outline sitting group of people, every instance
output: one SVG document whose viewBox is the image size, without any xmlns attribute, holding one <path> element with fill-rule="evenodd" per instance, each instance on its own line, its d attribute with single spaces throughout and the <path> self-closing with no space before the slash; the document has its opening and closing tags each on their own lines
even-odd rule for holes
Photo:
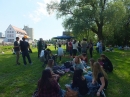
<svg viewBox="0 0 130 97">
<path fill-rule="evenodd" d="M 113 67 L 111 62 L 105 55 L 101 55 L 101 58 L 96 61 L 95 60 L 91 58 L 89 61 L 89 63 L 91 68 L 90 72 L 88 68 L 88 62 L 87 58 L 85 54 L 81 55 L 83 56 L 76 56 L 73 60 L 72 62 L 74 71 L 72 81 L 71 83 L 67 83 L 66 88 L 69 88 L 75 91 L 78 91 L 78 94 L 81 95 L 88 95 L 90 91 L 90 87 L 88 85 L 90 82 L 92 86 L 93 85 L 98 84 L 98 86 L 95 94 L 98 96 L 105 97 L 103 90 L 106 89 L 107 89 L 108 84 L 107 73 L 104 71 L 109 71 L 110 73 L 113 69 Z M 65 91 L 62 90 L 58 82 L 60 77 L 59 75 L 54 73 L 52 68 L 54 64 L 54 60 L 53 59 L 49 59 L 46 67 L 44 71 L 43 69 L 42 76 L 38 82 L 38 88 L 37 97 L 66 97 L 65 95 Z M 82 74 L 87 73 L 84 75 Z"/>
</svg>

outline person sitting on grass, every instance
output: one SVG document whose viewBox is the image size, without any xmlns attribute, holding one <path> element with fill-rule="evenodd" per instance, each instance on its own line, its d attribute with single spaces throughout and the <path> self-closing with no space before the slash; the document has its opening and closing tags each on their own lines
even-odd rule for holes
<svg viewBox="0 0 130 97">
<path fill-rule="evenodd" d="M 95 61 L 92 57 L 89 61 L 90 63 L 91 71 L 86 70 L 88 71 L 87 74 L 84 75 L 85 78 L 90 82 L 92 82 L 92 77 L 93 65 Z"/>
<path fill-rule="evenodd" d="M 49 69 L 50 70 L 52 75 L 55 80 L 56 77 L 58 82 L 60 76 L 59 75 L 54 73 L 52 69 L 52 68 L 54 64 L 54 60 L 53 59 L 49 59 L 48 62 L 48 63 L 45 69 Z"/>
<path fill-rule="evenodd" d="M 49 69 L 45 69 L 44 71 L 43 69 L 42 76 L 38 82 L 38 96 L 36 97 L 60 97 L 60 87 L 57 82 L 56 80 L 58 79 L 54 78 L 56 79 L 53 78 L 50 70 Z"/>
<path fill-rule="evenodd" d="M 58 51 L 57 52 L 60 60 L 61 62 L 61 59 L 64 54 L 62 47 L 61 49 L 61 44 L 59 44 Z"/>
<path fill-rule="evenodd" d="M 99 58 L 98 61 L 101 66 L 102 67 L 103 67 L 103 63 L 101 58 Z"/>
<path fill-rule="evenodd" d="M 99 62 L 94 62 L 93 67 L 93 73 L 92 71 L 93 77 L 92 84 L 95 84 L 97 82 L 100 86 L 96 94 L 98 95 L 96 96 L 100 96 L 101 94 L 101 97 L 106 97 L 104 96 L 103 95 L 103 89 L 107 89 L 108 84 L 107 75 L 103 69 L 100 65 Z"/>
<path fill-rule="evenodd" d="M 82 60 L 78 57 L 80 56 L 76 56 L 73 60 L 73 66 L 74 70 L 80 69 L 84 71 L 85 73 L 86 71 L 86 69 L 81 61 Z"/>
<path fill-rule="evenodd" d="M 83 75 L 83 70 L 82 69 L 78 69 L 74 71 L 74 73 L 72 83 L 72 90 L 74 88 L 78 88 L 80 95 L 86 95 L 88 92 L 87 81 L 85 77 Z"/>
<path fill-rule="evenodd" d="M 103 54 L 102 53 L 101 58 L 103 63 L 103 67 L 105 71 L 113 72 L 111 71 L 113 71 L 113 67 L 112 63 L 108 57 L 107 57 Z"/>
<path fill-rule="evenodd" d="M 83 64 L 86 68 L 88 64 L 88 60 L 87 55 L 86 53 L 83 53 L 81 57 L 81 59 L 83 63 Z"/>
</svg>

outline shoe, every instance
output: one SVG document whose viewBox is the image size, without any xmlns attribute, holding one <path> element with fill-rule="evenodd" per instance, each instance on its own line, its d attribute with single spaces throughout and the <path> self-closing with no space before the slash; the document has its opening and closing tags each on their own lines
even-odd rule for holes
<svg viewBox="0 0 130 97">
<path fill-rule="evenodd" d="M 106 96 L 103 90 L 102 90 L 100 94 L 101 97 L 106 97 Z"/>
</svg>

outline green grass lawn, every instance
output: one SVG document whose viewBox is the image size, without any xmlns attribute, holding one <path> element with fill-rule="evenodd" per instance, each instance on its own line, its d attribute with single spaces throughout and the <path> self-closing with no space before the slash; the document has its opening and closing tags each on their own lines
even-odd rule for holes
<svg viewBox="0 0 130 97">
<path fill-rule="evenodd" d="M 5 46 L 7 47 L 0 47 L 0 51 L 1 50 L 5 52 L 5 54 L 1 54 L 0 52 L 0 97 L 31 97 L 37 86 L 37 82 L 41 76 L 42 71 L 44 68 L 43 69 L 42 64 L 40 61 L 37 57 L 37 49 L 35 48 L 32 49 L 34 53 L 30 54 L 33 64 L 34 65 L 29 65 L 29 64 L 26 66 L 23 65 L 22 56 L 20 56 L 20 61 L 21 65 L 19 65 L 19 66 L 15 64 L 15 55 L 12 55 L 11 47 L 9 46 L 10 47 Z M 130 56 L 130 51 L 126 51 L 116 50 L 113 52 L 105 52 L 105 53 L 109 58 L 112 62 L 114 66 L 114 70 L 112 73 L 108 73 L 108 77 L 109 83 L 108 88 L 106 91 L 106 93 L 107 97 L 130 97 Z M 68 83 L 70 83 L 70 81 L 72 77 L 68 77 L 67 74 L 63 76 L 62 76 L 60 80 L 60 84 L 64 89 L 64 85 Z M 62 62 L 57 62 L 60 64 L 64 63 L 66 60 L 70 60 L 70 58 L 68 57 L 64 57 L 66 58 L 63 58 Z M 100 55 L 95 52 L 97 51 L 94 51 L 94 57 L 95 59 L 99 58 Z M 50 47 L 54 54 L 57 51 L 54 51 L 54 47 Z"/>
</svg>

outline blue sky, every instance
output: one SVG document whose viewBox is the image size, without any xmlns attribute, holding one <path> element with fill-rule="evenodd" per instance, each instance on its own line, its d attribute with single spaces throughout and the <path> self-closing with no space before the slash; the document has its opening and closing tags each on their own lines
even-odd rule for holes
<svg viewBox="0 0 130 97">
<path fill-rule="evenodd" d="M 62 33 L 64 30 L 64 28 L 62 26 L 62 19 L 59 19 L 57 20 L 55 15 L 54 14 L 50 15 L 47 13 L 46 8 L 46 4 L 50 2 L 52 0 L 0 0 L 0 32 L 5 33 L 5 31 L 10 24 L 19 28 L 23 28 L 25 24 L 26 25 L 29 26 L 29 27 L 34 29 L 34 39 L 37 39 L 42 38 L 46 40 L 47 39 L 51 39 L 53 37 L 62 35 Z M 61 1 L 59 0 L 58 0 L 56 1 Z"/>
</svg>

